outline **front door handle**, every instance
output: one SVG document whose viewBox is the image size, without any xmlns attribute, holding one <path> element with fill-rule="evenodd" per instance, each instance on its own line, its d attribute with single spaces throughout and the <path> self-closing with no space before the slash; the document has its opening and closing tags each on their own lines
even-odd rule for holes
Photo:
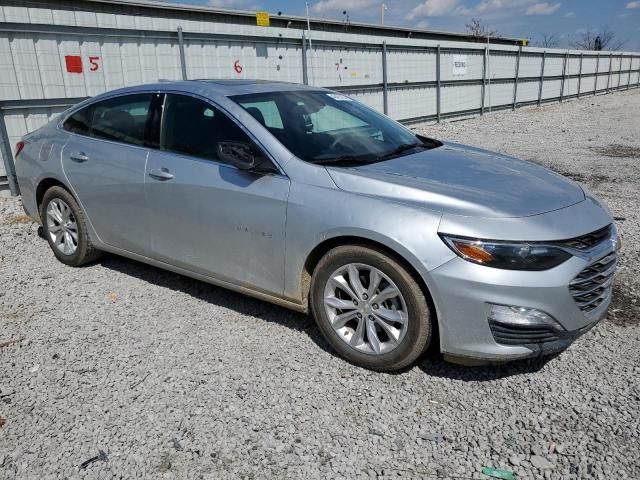
<svg viewBox="0 0 640 480">
<path fill-rule="evenodd" d="M 169 180 L 174 178 L 174 176 L 169 170 L 165 168 L 160 168 L 162 169 L 153 169 L 149 171 L 149 176 L 155 179 L 163 181 Z"/>
<path fill-rule="evenodd" d="M 83 152 L 75 152 L 70 154 L 70 159 L 77 162 L 81 163 L 85 162 L 89 160 L 89 157 Z"/>
</svg>

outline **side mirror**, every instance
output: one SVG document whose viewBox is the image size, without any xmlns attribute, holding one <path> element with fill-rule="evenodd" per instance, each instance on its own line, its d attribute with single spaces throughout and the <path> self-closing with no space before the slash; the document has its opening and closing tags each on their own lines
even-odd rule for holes
<svg viewBox="0 0 640 480">
<path fill-rule="evenodd" d="M 262 158 L 256 158 L 255 150 L 251 144 L 246 142 L 228 141 L 223 141 L 218 143 L 217 151 L 219 159 L 232 165 L 242 170 L 251 170 L 256 168 L 262 162 Z"/>
</svg>

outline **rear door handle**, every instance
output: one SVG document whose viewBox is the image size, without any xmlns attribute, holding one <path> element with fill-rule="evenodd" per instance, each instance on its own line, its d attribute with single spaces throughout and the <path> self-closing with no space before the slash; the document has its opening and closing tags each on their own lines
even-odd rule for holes
<svg viewBox="0 0 640 480">
<path fill-rule="evenodd" d="M 89 157 L 83 152 L 74 152 L 69 155 L 70 159 L 77 162 L 81 163 L 85 162 L 89 160 Z"/>
<path fill-rule="evenodd" d="M 174 176 L 169 170 L 165 168 L 160 168 L 162 169 L 153 169 L 149 171 L 149 176 L 155 179 L 163 181 L 169 180 L 174 178 Z"/>
</svg>

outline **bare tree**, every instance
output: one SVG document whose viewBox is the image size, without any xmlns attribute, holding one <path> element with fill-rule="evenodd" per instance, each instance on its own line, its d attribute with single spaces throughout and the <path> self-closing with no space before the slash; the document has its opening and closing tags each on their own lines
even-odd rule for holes
<svg viewBox="0 0 640 480">
<path fill-rule="evenodd" d="M 556 33 L 551 34 L 543 34 L 542 37 L 534 42 L 535 46 L 543 48 L 556 48 L 559 46 L 560 36 Z"/>
<path fill-rule="evenodd" d="M 484 24 L 481 19 L 472 18 L 470 22 L 465 25 L 467 34 L 478 39 L 485 39 L 488 37 L 495 37 L 499 36 L 499 32 L 495 29 L 491 29 L 488 25 Z"/>
<path fill-rule="evenodd" d="M 624 46 L 625 41 L 618 39 L 616 34 L 606 26 L 598 30 L 589 29 L 580 33 L 570 41 L 570 45 L 572 48 L 585 50 L 619 50 Z"/>
</svg>

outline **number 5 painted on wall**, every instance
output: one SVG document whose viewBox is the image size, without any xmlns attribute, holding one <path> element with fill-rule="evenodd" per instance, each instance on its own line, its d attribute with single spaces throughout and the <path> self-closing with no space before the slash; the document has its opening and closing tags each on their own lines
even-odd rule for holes
<svg viewBox="0 0 640 480">
<path fill-rule="evenodd" d="M 98 56 L 89 56 L 89 62 L 91 66 L 90 69 L 92 71 L 96 71 L 99 69 L 99 65 L 98 62 L 100 59 L 100 57 Z"/>
</svg>

